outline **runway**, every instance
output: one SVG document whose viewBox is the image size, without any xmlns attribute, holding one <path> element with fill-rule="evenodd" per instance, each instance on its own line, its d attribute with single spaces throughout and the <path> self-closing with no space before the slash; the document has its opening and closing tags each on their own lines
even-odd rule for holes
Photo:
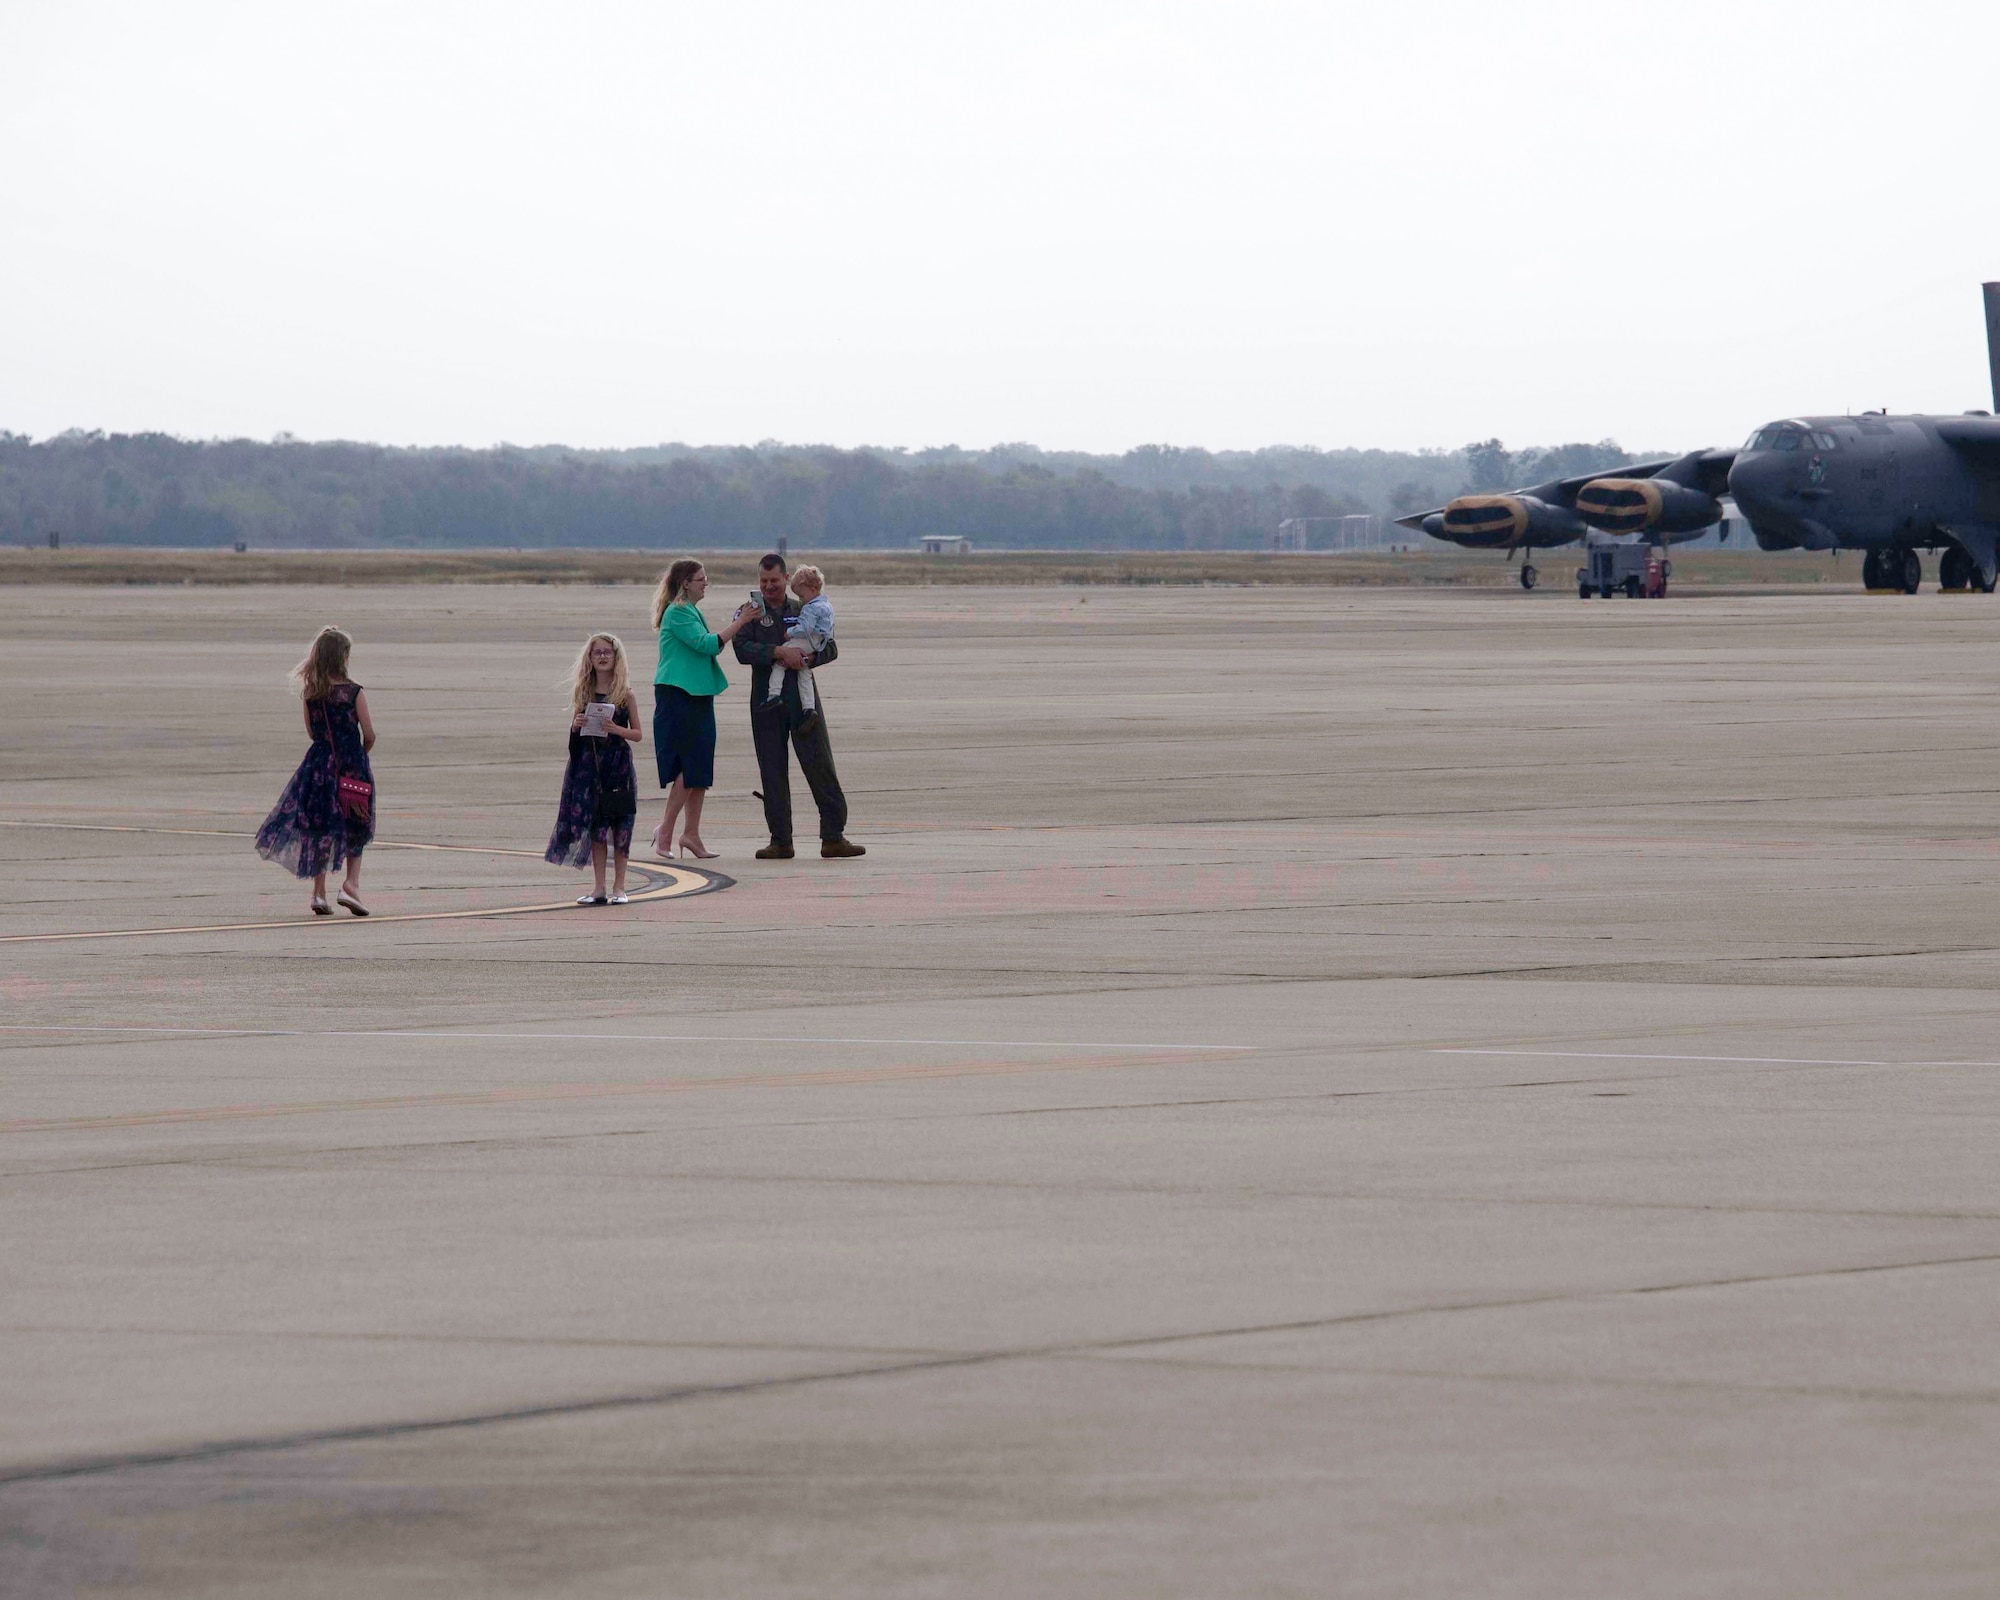
<svg viewBox="0 0 2000 1600">
<path fill-rule="evenodd" d="M 1968 601 L 1826 593 L 1586 606 L 1557 594 L 1246 590 L 841 591 L 842 659 L 819 680 L 862 860 L 765 862 L 740 680 L 717 705 L 723 740 L 706 833 L 728 881 L 666 864 L 629 908 L 577 908 L 580 877 L 540 862 L 562 768 L 561 671 L 590 628 L 630 623 L 646 596 L 616 588 L 0 592 L 0 821 L 0 890 L 0 1591 L 9 1595 L 1156 1596 L 1972 1596 L 2000 1582 L 2000 1354 L 2000 897 L 1992 611 Z M 321 923 L 247 841 L 304 744 L 282 674 L 321 619 L 349 627 L 380 733 L 386 851 L 366 863 L 371 919 Z M 94 671 L 57 703 L 50 650 L 81 642 Z"/>
</svg>

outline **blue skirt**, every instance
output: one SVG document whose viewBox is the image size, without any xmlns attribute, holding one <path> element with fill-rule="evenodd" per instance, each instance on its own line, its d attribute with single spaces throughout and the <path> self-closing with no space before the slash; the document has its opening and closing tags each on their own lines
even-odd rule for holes
<svg viewBox="0 0 2000 1600">
<path fill-rule="evenodd" d="M 660 788 L 668 788 L 678 776 L 688 789 L 713 787 L 716 731 L 713 695 L 692 695 L 675 686 L 656 684 L 653 733 Z"/>
</svg>

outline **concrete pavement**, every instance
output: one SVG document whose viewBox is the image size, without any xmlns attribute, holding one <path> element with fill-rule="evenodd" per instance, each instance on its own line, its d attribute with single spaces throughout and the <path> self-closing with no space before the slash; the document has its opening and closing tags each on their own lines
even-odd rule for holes
<svg viewBox="0 0 2000 1600">
<path fill-rule="evenodd" d="M 1202 591 L 842 592 L 843 660 L 821 680 L 865 861 L 761 864 L 740 674 L 729 697 L 709 837 L 734 888 L 640 907 L 437 921 L 319 923 L 245 841 L 304 744 L 281 675 L 323 619 L 350 626 L 378 724 L 385 838 L 466 848 L 370 856 L 370 903 L 403 916 L 551 901 L 577 880 L 533 861 L 560 781 L 561 672 L 589 627 L 646 637 L 633 590 L 431 588 L 366 591 L 0 591 L 0 822 L 1 886 L 0 1141 L 0 1589 L 24 1594 L 1125 1595 L 1986 1595 L 2000 1577 L 2000 1364 L 1987 1331 L 2000 1304 L 1994 612 L 1982 597 L 1813 595 L 1586 606 L 1562 595 Z M 280 927 L 64 942 L 49 934 L 269 922 Z"/>
</svg>

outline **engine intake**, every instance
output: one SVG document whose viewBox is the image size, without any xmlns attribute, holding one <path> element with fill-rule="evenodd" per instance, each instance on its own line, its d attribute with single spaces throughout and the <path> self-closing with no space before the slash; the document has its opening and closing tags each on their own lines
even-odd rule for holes
<svg viewBox="0 0 2000 1600">
<path fill-rule="evenodd" d="M 1470 547 L 1509 547 L 1525 544 L 1531 546 L 1566 542 L 1580 536 L 1584 530 L 1578 518 L 1566 509 L 1527 495 L 1468 495 L 1452 500 L 1442 514 L 1439 536 Z"/>
<path fill-rule="evenodd" d="M 1690 533 L 1711 525 L 1721 519 L 1720 502 L 1704 492 L 1665 479 L 1602 478 L 1587 483 L 1577 494 L 1576 509 L 1580 517 L 1594 527 L 1613 533 L 1651 532 Z"/>
</svg>

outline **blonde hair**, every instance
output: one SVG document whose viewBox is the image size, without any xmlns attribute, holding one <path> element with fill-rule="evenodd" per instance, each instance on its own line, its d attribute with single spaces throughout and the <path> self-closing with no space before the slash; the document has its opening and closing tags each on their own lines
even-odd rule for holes
<svg viewBox="0 0 2000 1600">
<path fill-rule="evenodd" d="M 802 580 L 815 588 L 824 589 L 825 579 L 820 569 L 813 565 L 803 564 L 793 570 L 790 580 L 791 586 L 795 591 Z"/>
<path fill-rule="evenodd" d="M 612 686 L 606 693 L 613 706 L 624 706 L 630 693 L 627 656 L 621 641 L 614 635 L 601 632 L 592 634 L 584 645 L 576 662 L 572 682 L 572 712 L 581 712 L 588 705 L 595 690 L 596 671 L 591 658 L 595 646 L 601 642 L 609 644 L 613 649 Z"/>
<path fill-rule="evenodd" d="M 345 677 L 353 641 L 349 634 L 336 626 L 325 626 L 314 638 L 305 657 L 292 670 L 292 676 L 299 683 L 303 698 L 309 701 L 324 698 L 330 691 L 334 680 Z"/>
<path fill-rule="evenodd" d="M 662 575 L 653 599 L 652 624 L 657 630 L 668 607 L 682 596 L 688 583 L 695 574 L 703 570 L 702 563 L 691 558 L 681 558 L 672 563 Z"/>
</svg>

